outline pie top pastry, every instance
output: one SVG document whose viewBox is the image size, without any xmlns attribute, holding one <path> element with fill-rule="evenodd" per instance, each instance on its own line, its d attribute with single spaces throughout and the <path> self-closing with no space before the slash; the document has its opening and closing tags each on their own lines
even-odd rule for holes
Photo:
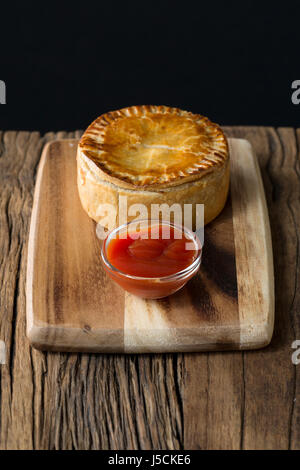
<svg viewBox="0 0 300 470">
<path fill-rule="evenodd" d="M 201 115 L 165 106 L 144 105 L 126 108 L 105 114 L 96 119 L 86 130 L 79 143 L 79 151 L 91 162 L 96 166 L 97 173 L 102 179 L 129 189 L 144 189 L 148 191 L 154 191 L 172 186 L 197 180 L 206 174 L 224 166 L 228 159 L 228 148 L 227 141 L 220 127 Z"/>
</svg>

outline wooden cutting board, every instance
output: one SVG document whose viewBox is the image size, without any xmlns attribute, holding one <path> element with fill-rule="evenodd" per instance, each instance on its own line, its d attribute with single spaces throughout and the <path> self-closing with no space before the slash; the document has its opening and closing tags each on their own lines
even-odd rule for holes
<svg viewBox="0 0 300 470">
<path fill-rule="evenodd" d="M 269 222 L 263 186 L 257 160 L 248 141 L 240 139 L 230 139 L 231 175 L 231 190 L 225 209 L 219 217 L 205 228 L 205 238 L 202 263 L 199 273 L 179 292 L 167 298 L 159 300 L 143 300 L 125 292 L 108 278 L 102 267 L 100 256 L 101 242 L 96 235 L 96 225 L 82 209 L 77 192 L 76 179 L 76 154 L 77 140 L 54 141 L 44 148 L 38 171 L 33 206 L 29 239 L 26 294 L 27 302 L 27 335 L 35 348 L 59 351 L 78 351 L 116 353 L 175 352 L 259 348 L 267 345 L 272 337 L 274 318 L 274 289 L 272 252 Z"/>
</svg>

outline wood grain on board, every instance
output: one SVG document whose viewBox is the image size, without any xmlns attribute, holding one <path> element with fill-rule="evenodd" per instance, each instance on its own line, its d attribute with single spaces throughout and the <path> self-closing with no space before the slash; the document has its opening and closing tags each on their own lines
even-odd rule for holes
<svg viewBox="0 0 300 470">
<path fill-rule="evenodd" d="M 33 209 L 33 231 L 29 241 L 27 305 L 29 335 L 33 344 L 51 349 L 66 350 L 78 349 L 88 351 L 96 350 L 101 343 L 101 352 L 122 352 L 124 341 L 124 295 L 120 288 L 108 278 L 102 267 L 100 256 L 101 244 L 95 233 L 95 224 L 86 215 L 80 206 L 76 183 L 76 153 L 77 143 L 73 141 L 58 141 L 48 145 L 41 161 L 37 178 L 37 191 L 35 195 Z"/>
<path fill-rule="evenodd" d="M 42 136 L 37 132 L 0 132 L 0 174 L 1 188 L 0 211 L 0 272 L 1 286 L 0 339 L 6 343 L 6 365 L 0 366 L 0 449 L 254 449 L 300 449 L 300 369 L 291 362 L 293 340 L 300 338 L 300 323 L 299 319 L 300 297 L 299 272 L 300 183 L 299 158 L 300 130 L 256 127 L 224 128 L 228 136 L 244 138 L 250 141 L 257 155 L 266 195 L 271 226 L 275 274 L 275 330 L 271 345 L 264 349 L 255 351 L 133 355 L 79 354 L 42 352 L 31 348 L 26 337 L 25 320 L 25 286 L 28 234 L 37 166 L 44 146 L 50 140 L 79 137 L 81 133 L 50 133 Z"/>
<path fill-rule="evenodd" d="M 29 240 L 27 282 L 27 301 L 28 335 L 34 347 L 59 351 L 122 352 L 128 353 L 200 351 L 204 350 L 257 348 L 269 343 L 273 330 L 274 302 L 272 252 L 265 198 L 255 157 L 248 142 L 240 139 L 230 140 L 231 166 L 231 193 L 224 211 L 207 227 L 201 270 L 182 290 L 167 298 L 159 300 L 145 300 L 126 293 L 106 276 L 100 257 L 101 242 L 96 235 L 96 224 L 90 220 L 81 207 L 77 190 L 76 171 L 77 140 L 63 140 L 50 143 L 45 147 L 38 172 Z"/>
</svg>

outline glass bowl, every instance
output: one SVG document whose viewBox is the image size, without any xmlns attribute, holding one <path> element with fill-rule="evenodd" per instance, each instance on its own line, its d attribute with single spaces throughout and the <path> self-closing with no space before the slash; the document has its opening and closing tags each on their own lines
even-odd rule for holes
<svg viewBox="0 0 300 470">
<path fill-rule="evenodd" d="M 183 287 L 198 271 L 201 263 L 202 253 L 202 246 L 196 234 L 186 227 L 171 223 L 171 222 L 156 220 L 150 222 L 147 220 L 140 220 L 127 223 L 120 226 L 111 231 L 103 242 L 101 252 L 101 257 L 105 270 L 110 277 L 125 290 L 137 296 L 147 299 L 159 299 L 171 295 Z M 186 237 L 193 242 L 198 253 L 196 257 L 189 266 L 171 275 L 160 277 L 144 277 L 131 275 L 121 271 L 110 263 L 107 256 L 107 248 L 111 240 L 122 233 L 130 233 L 130 229 L 133 225 L 135 227 L 137 223 L 146 224 L 149 228 L 158 225 L 171 227 L 184 233 Z"/>
</svg>

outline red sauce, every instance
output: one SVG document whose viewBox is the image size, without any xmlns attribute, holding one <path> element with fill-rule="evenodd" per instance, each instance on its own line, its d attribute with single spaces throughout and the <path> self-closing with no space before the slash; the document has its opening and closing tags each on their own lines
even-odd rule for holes
<svg viewBox="0 0 300 470">
<path fill-rule="evenodd" d="M 169 276 L 179 272 L 191 265 L 197 256 L 198 252 L 195 244 L 180 231 L 172 227 L 168 227 L 168 233 L 165 232 L 166 226 L 159 225 L 140 232 L 130 232 L 124 235 L 127 238 L 117 238 L 110 241 L 107 247 L 107 258 L 112 265 L 122 272 L 131 275 L 142 277 L 155 278 Z"/>
</svg>

